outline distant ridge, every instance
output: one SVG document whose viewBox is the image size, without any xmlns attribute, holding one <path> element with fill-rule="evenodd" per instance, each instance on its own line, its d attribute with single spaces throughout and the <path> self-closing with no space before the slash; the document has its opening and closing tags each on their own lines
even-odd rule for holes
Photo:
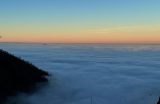
<svg viewBox="0 0 160 104">
<path fill-rule="evenodd" d="M 7 52 L 3 50 L 0 50 L 0 104 L 3 104 L 1 103 L 7 100 L 8 96 L 14 96 L 19 92 L 27 93 L 28 92 L 32 91 L 36 88 L 36 84 L 40 82 L 46 82 L 48 81 L 46 77 L 49 75 L 47 72 L 41 70 L 35 66 L 28 62 L 14 56 L 15 55 L 10 54 Z"/>
<path fill-rule="evenodd" d="M 89 44 L 93 45 L 91 44 L 95 45 L 97 44 L 100 45 L 160 45 L 160 42 L 151 43 L 153 42 L 149 43 L 142 43 L 144 42 L 140 43 L 56 43 L 52 42 L 54 43 L 50 42 L 45 42 L 47 43 L 41 42 L 0 42 L 1 43 L 6 44 L 4 43 L 9 44 L 40 44 L 45 45 L 58 44 L 67 45 L 71 45 L 75 44 L 76 45 L 82 44 L 83 45 Z"/>
</svg>

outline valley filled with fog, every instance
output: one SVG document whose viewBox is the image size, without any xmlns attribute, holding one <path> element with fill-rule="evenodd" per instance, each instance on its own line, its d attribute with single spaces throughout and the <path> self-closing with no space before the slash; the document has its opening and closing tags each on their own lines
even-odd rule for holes
<svg viewBox="0 0 160 104">
<path fill-rule="evenodd" d="M 11 99 L 11 102 L 18 104 L 156 104 L 160 95 L 160 45 L 116 45 L 94 44 L 36 44 L 21 44 L 1 43 L 0 48 L 5 50 L 32 63 L 40 68 L 49 72 L 51 76 L 49 78 L 49 84 L 45 86 L 36 92 L 30 95 L 21 94 L 17 97 Z"/>
</svg>

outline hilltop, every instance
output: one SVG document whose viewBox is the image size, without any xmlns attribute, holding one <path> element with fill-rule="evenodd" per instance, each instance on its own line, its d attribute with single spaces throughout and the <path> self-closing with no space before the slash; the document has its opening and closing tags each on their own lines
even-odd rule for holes
<svg viewBox="0 0 160 104">
<path fill-rule="evenodd" d="M 37 84 L 38 83 L 42 82 L 46 82 L 49 80 L 46 77 L 49 75 L 48 72 L 46 72 L 38 68 L 32 64 L 11 54 L 3 50 L 0 50 L 0 103 L 4 102 L 8 97 L 9 96 L 15 96 L 18 92 L 22 92 L 25 93 L 29 92 L 35 89 Z"/>
</svg>

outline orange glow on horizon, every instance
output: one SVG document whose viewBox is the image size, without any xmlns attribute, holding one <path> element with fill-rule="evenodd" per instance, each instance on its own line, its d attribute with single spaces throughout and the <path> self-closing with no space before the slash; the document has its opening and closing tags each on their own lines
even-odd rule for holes
<svg viewBox="0 0 160 104">
<path fill-rule="evenodd" d="M 159 27 L 121 27 L 119 28 L 101 29 L 97 29 L 81 31 L 73 32 L 67 32 L 63 33 L 63 32 L 52 33 L 52 31 L 48 32 L 44 33 L 46 32 L 41 33 L 41 32 L 34 34 L 33 32 L 29 33 L 31 35 L 27 35 L 27 33 L 24 34 L 25 35 L 20 35 L 24 33 L 16 33 L 16 32 L 11 36 L 7 35 L 2 37 L 0 40 L 0 42 L 20 42 L 39 43 L 160 43 L 160 32 Z"/>
<path fill-rule="evenodd" d="M 160 36 L 155 37 L 147 36 L 136 37 L 132 36 L 125 37 L 123 36 L 115 37 L 105 36 L 107 37 L 102 36 L 96 37 L 97 36 L 93 37 L 89 37 L 85 36 L 87 37 L 48 37 L 50 38 L 44 37 L 40 37 L 24 38 L 20 37 L 14 38 L 10 38 L 2 39 L 1 42 L 18 42 L 39 43 L 160 43 Z"/>
</svg>

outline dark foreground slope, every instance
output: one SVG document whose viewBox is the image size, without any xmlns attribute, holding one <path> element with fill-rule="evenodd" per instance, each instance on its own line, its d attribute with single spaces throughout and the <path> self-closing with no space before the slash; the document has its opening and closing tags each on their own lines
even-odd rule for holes
<svg viewBox="0 0 160 104">
<path fill-rule="evenodd" d="M 8 96 L 13 96 L 17 94 L 17 92 L 27 92 L 33 90 L 34 87 L 35 89 L 35 85 L 40 82 L 46 82 L 47 80 L 46 76 L 48 76 L 48 73 L 44 71 L 43 71 L 31 64 L 25 61 L 10 54 L 2 50 L 0 50 L 0 104 L 4 101 L 5 101 Z"/>
</svg>

